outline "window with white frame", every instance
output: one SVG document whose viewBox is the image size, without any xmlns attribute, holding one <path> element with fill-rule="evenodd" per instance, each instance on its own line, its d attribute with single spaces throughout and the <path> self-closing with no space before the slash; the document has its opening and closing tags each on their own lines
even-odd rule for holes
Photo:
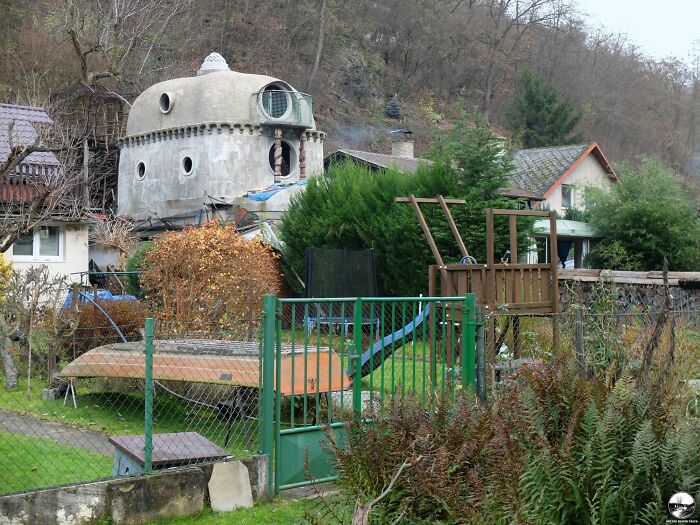
<svg viewBox="0 0 700 525">
<path fill-rule="evenodd" d="M 575 187 L 568 185 L 562 185 L 561 187 L 562 201 L 561 199 L 562 205 L 561 203 L 562 208 L 570 209 L 575 206 Z"/>
<path fill-rule="evenodd" d="M 62 227 L 58 226 L 43 225 L 37 228 L 33 232 L 20 235 L 13 245 L 13 258 L 20 260 L 58 260 L 62 257 L 63 247 Z"/>
</svg>

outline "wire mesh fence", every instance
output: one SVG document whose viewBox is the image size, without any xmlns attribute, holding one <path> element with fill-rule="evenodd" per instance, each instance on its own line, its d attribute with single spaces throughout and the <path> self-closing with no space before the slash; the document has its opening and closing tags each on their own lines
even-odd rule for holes
<svg viewBox="0 0 700 525">
<path fill-rule="evenodd" d="M 156 469 L 210 461 L 229 456 L 246 456 L 256 453 L 260 445 L 259 415 L 260 325 L 258 319 L 232 320 L 226 325 L 193 331 L 157 323 L 153 332 L 151 382 L 147 376 L 147 334 L 143 318 L 133 323 L 118 322 L 118 330 L 101 315 L 93 318 L 91 308 L 82 308 L 83 321 L 55 330 L 48 307 L 36 318 L 28 335 L 16 334 L 2 338 L 4 365 L 0 378 L 0 494 L 143 472 L 146 467 L 147 434 L 152 433 L 151 466 Z"/>
<path fill-rule="evenodd" d="M 537 315 L 517 316 L 502 312 L 489 312 L 478 314 L 477 341 L 477 389 L 483 399 L 496 397 L 513 381 L 524 367 L 539 369 L 559 357 L 573 356 L 582 377 L 612 373 L 611 368 L 628 365 L 633 369 L 644 367 L 663 373 L 668 372 L 667 366 L 680 366 L 680 374 L 687 383 L 688 417 L 700 417 L 700 411 L 692 408 L 700 402 L 700 312 L 692 310 L 652 309 L 631 311 L 611 303 L 604 307 L 600 303 L 592 302 L 585 305 L 573 305 L 565 312 L 553 315 Z"/>
<path fill-rule="evenodd" d="M 279 383 L 276 387 L 283 395 L 285 422 L 290 428 L 345 421 L 351 418 L 353 409 L 386 408 L 394 396 L 413 393 L 428 401 L 439 393 L 450 392 L 452 396 L 468 382 L 473 382 L 473 366 L 462 367 L 462 348 L 469 348 L 473 353 L 473 343 L 464 332 L 470 308 L 464 298 L 402 298 L 390 299 L 364 298 L 348 301 L 329 299 L 280 300 L 278 327 L 279 341 L 276 358 L 280 361 Z M 360 408 L 351 389 L 358 383 L 361 394 Z"/>
</svg>

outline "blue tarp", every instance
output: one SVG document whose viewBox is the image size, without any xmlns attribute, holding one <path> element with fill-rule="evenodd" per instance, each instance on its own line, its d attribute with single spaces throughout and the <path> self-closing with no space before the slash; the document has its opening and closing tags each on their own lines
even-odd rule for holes
<svg viewBox="0 0 700 525">
<path fill-rule="evenodd" d="M 308 181 L 304 180 L 297 183 L 292 184 L 288 185 L 278 185 L 280 184 L 273 185 L 259 192 L 246 194 L 246 198 L 257 201 L 266 201 L 274 195 L 283 190 L 301 186 L 306 185 Z"/>
<path fill-rule="evenodd" d="M 136 297 L 132 295 L 113 295 L 109 290 L 97 290 L 97 301 L 137 301 Z M 66 309 L 70 307 L 72 300 L 73 293 L 71 289 L 68 293 L 62 308 Z M 95 299 L 95 291 L 91 290 L 83 293 L 87 295 L 93 300 Z M 85 302 L 87 301 L 83 295 L 78 295 L 78 302 Z"/>
</svg>

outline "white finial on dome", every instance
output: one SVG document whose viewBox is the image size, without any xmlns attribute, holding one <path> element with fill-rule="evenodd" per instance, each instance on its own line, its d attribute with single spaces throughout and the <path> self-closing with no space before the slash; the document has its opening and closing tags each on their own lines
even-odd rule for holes
<svg viewBox="0 0 700 525">
<path fill-rule="evenodd" d="M 204 60 L 200 68 L 197 72 L 198 76 L 213 72 L 222 71 L 231 71 L 226 61 L 221 54 L 215 52 L 208 55 Z"/>
</svg>

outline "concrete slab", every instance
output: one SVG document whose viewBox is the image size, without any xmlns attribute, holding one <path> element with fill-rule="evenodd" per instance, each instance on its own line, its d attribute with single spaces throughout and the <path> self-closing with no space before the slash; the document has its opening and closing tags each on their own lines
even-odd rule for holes
<svg viewBox="0 0 700 525">
<path fill-rule="evenodd" d="M 106 509 L 106 492 L 109 481 L 84 484 L 0 497 L 0 524 L 7 525 L 86 525 L 98 523 L 102 519 Z"/>
<path fill-rule="evenodd" d="M 213 466 L 211 478 L 208 484 L 210 502 L 213 510 L 219 512 L 225 512 L 234 510 L 238 508 L 249 508 L 253 506 L 253 498 L 251 487 L 250 479 L 247 467 L 240 461 L 231 461 L 223 463 L 218 463 Z"/>
<path fill-rule="evenodd" d="M 179 516 L 189 516 L 199 512 L 204 508 L 205 482 L 204 474 L 201 469 L 194 467 L 175 470 L 169 470 L 140 477 L 127 478 L 122 480 L 114 480 L 109 484 L 108 493 L 111 520 L 116 525 L 133 525 L 153 522 Z"/>
</svg>

